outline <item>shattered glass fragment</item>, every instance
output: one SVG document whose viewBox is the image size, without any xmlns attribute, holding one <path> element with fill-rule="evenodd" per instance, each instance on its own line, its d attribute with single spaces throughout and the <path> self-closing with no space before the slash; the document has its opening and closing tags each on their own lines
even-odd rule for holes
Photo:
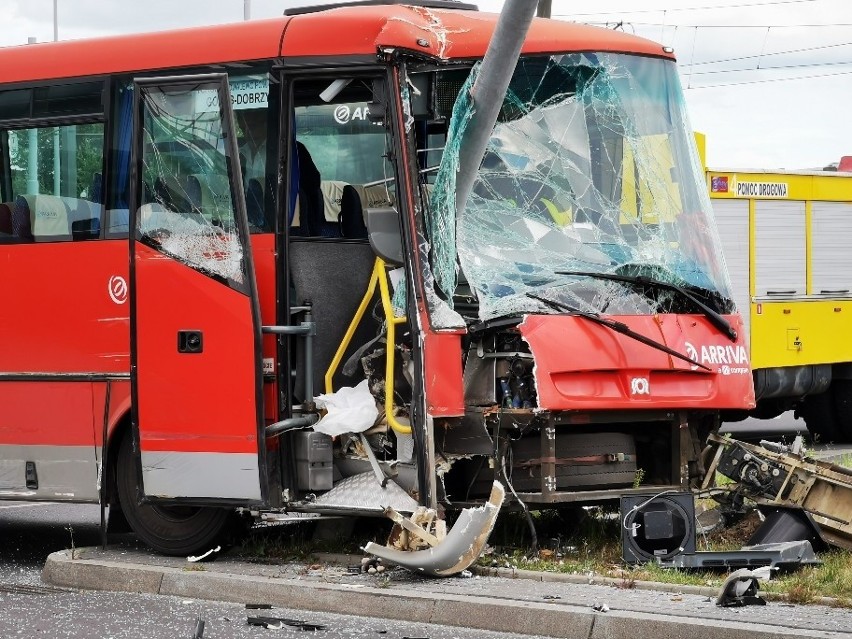
<svg viewBox="0 0 852 639">
<path fill-rule="evenodd" d="M 243 284 L 245 280 L 243 250 L 236 219 L 223 125 L 218 107 L 217 89 L 203 88 L 188 89 L 143 89 L 142 99 L 144 106 L 141 190 L 141 205 L 137 215 L 136 230 L 139 239 L 205 273 Z"/>
<path fill-rule="evenodd" d="M 469 88 L 478 74 L 475 66 L 458 96 L 448 128 L 444 153 L 431 195 L 428 223 L 436 298 L 451 302 L 460 278 L 464 277 L 478 301 L 478 319 L 483 320 L 514 314 L 555 312 L 535 299 L 538 295 L 587 312 L 621 314 L 695 312 L 682 296 L 667 291 L 620 285 L 602 278 L 565 274 L 560 271 L 641 275 L 681 286 L 719 312 L 731 312 L 730 286 L 674 62 L 607 52 L 523 58 L 519 61 L 465 209 L 457 214 L 454 208 L 458 150 L 475 105 L 470 103 Z"/>
</svg>

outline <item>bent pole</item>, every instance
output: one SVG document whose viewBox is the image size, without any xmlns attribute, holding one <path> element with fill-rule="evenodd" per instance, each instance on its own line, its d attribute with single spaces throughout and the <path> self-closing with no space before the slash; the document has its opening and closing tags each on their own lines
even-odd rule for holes
<svg viewBox="0 0 852 639">
<path fill-rule="evenodd" d="M 461 214 L 470 195 L 477 172 L 485 152 L 488 140 L 495 124 L 529 27 L 538 7 L 538 0 L 506 0 L 483 60 L 480 72 L 471 90 L 472 114 L 461 141 L 459 155 L 459 168 L 456 180 L 456 214 Z"/>
</svg>

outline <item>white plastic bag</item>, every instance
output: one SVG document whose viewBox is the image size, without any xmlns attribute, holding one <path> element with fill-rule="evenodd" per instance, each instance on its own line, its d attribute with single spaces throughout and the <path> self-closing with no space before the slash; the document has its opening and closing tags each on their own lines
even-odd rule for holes
<svg viewBox="0 0 852 639">
<path fill-rule="evenodd" d="M 378 416 L 378 412 L 374 398 L 368 389 L 368 380 L 364 380 L 355 387 L 343 387 L 339 391 L 329 394 L 322 394 L 314 398 L 318 408 L 325 408 L 328 412 L 313 426 L 313 430 L 333 437 L 347 433 L 357 433 L 365 431 L 373 426 Z"/>
</svg>

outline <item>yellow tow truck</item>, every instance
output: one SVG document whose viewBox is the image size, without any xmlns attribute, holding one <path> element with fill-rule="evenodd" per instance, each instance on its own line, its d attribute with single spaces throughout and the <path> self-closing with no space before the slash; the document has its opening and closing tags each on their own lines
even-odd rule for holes
<svg viewBox="0 0 852 639">
<path fill-rule="evenodd" d="M 837 170 L 787 171 L 708 169 L 705 175 L 729 272 L 734 300 L 742 313 L 749 339 L 757 403 L 749 417 L 771 418 L 794 408 L 814 437 L 823 442 L 852 441 L 852 158 L 843 158 Z"/>
</svg>

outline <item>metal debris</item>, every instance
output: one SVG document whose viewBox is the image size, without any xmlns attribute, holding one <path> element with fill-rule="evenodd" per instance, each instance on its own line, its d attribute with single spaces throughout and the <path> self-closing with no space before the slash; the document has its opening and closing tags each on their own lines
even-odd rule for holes
<svg viewBox="0 0 852 639">
<path fill-rule="evenodd" d="M 766 601 L 758 595 L 759 588 L 758 577 L 753 571 L 744 568 L 736 571 L 730 575 L 722 585 L 716 604 L 722 607 L 736 607 L 750 605 L 766 605 Z"/>
<path fill-rule="evenodd" d="M 247 617 L 247 625 L 262 627 L 267 629 L 278 630 L 286 626 L 295 628 L 305 631 L 319 631 L 326 630 L 326 626 L 319 624 L 315 624 L 300 620 L 286 618 L 259 616 L 261 617 Z"/>
<path fill-rule="evenodd" d="M 505 497 L 505 491 L 501 483 L 495 481 L 488 501 L 482 507 L 463 509 L 453 527 L 439 545 L 423 550 L 411 552 L 404 552 L 371 542 L 365 546 L 364 551 L 390 562 L 419 573 L 434 576 L 449 576 L 454 575 L 468 568 L 481 554 L 485 546 Z"/>
</svg>

